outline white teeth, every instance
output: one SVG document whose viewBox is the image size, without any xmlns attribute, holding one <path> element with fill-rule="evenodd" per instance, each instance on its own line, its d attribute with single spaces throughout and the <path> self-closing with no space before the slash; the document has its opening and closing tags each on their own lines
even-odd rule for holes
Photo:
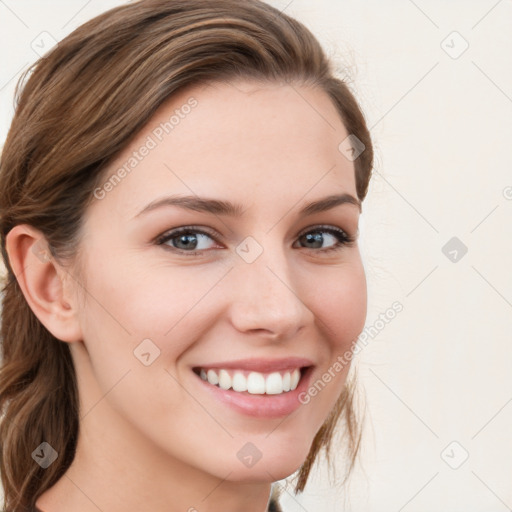
<svg viewBox="0 0 512 512">
<path fill-rule="evenodd" d="M 209 383 L 213 385 L 217 385 L 219 383 L 219 379 L 217 374 L 213 369 L 212 371 L 211 369 L 207 371 L 207 379 Z"/>
<path fill-rule="evenodd" d="M 300 378 L 301 375 L 299 370 L 297 369 L 296 369 L 292 372 L 291 377 L 291 383 L 290 385 L 292 390 L 296 389 L 297 386 L 299 382 Z"/>
<path fill-rule="evenodd" d="M 247 391 L 247 380 L 243 374 L 239 372 L 236 372 L 232 380 L 232 387 L 234 391 L 241 392 Z"/>
<path fill-rule="evenodd" d="M 226 370 L 220 370 L 219 373 L 219 387 L 226 390 L 231 388 L 232 380 L 230 376 Z"/>
<path fill-rule="evenodd" d="M 247 391 L 251 394 L 265 394 L 265 380 L 264 376 L 260 373 L 256 372 L 251 372 L 247 379 Z"/>
<path fill-rule="evenodd" d="M 200 369 L 200 377 L 211 384 L 216 385 L 225 390 L 232 389 L 237 392 L 247 392 L 251 394 L 261 394 L 274 395 L 295 390 L 297 387 L 301 377 L 300 369 L 296 369 L 291 372 L 275 372 L 268 374 L 263 374 L 259 372 L 250 372 L 247 376 L 241 371 L 230 372 L 224 369 L 216 370 L 210 369 L 207 371 Z"/>
<path fill-rule="evenodd" d="M 265 386 L 265 390 L 266 394 L 278 394 L 283 392 L 283 380 L 281 376 L 278 372 L 274 372 L 269 375 L 266 380 Z"/>
<path fill-rule="evenodd" d="M 286 372 L 283 377 L 283 391 L 288 392 L 286 391 L 290 391 L 291 387 L 291 376 L 289 372 Z"/>
</svg>

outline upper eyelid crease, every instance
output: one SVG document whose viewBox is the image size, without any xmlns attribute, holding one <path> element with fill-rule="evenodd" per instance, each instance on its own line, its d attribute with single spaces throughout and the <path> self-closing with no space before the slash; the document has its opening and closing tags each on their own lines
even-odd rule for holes
<svg viewBox="0 0 512 512">
<path fill-rule="evenodd" d="M 217 215 L 225 215 L 235 217 L 241 217 L 245 211 L 241 205 L 222 200 L 203 198 L 196 196 L 169 196 L 154 201 L 150 203 L 139 212 L 134 218 L 138 217 L 143 214 L 164 206 L 176 206 L 185 209 L 202 212 L 211 213 Z M 305 205 L 297 214 L 301 217 L 329 210 L 337 206 L 345 204 L 356 206 L 360 212 L 362 211 L 361 202 L 353 196 L 346 193 L 336 195 L 331 195 Z"/>
<path fill-rule="evenodd" d="M 325 251 L 346 245 L 350 246 L 357 241 L 359 229 L 355 235 L 351 235 L 347 230 L 336 226 L 321 224 L 307 226 L 297 235 L 299 238 L 309 233 L 322 232 L 326 232 L 338 239 L 336 245 L 326 249 L 320 249 L 319 252 Z M 217 235 L 202 227 L 191 225 L 177 227 L 167 231 L 158 236 L 154 240 L 158 245 L 162 245 L 171 240 L 184 234 L 191 233 L 201 234 L 210 237 L 213 241 L 218 242 Z M 196 252 L 192 251 L 186 251 L 172 247 L 172 249 L 181 252 L 191 253 L 192 256 Z M 198 252 L 204 252 L 202 250 Z"/>
<path fill-rule="evenodd" d="M 184 225 L 169 229 L 157 236 L 154 240 L 158 241 L 159 240 L 170 237 L 178 236 L 183 233 L 198 233 L 207 235 L 213 239 L 217 239 L 217 233 L 210 228 L 196 225 Z M 297 236 L 303 236 L 310 232 L 333 232 L 340 233 L 349 238 L 357 237 L 359 233 L 359 229 L 357 229 L 355 235 L 351 235 L 349 231 L 343 228 L 337 226 L 326 224 L 313 224 L 302 229 Z"/>
</svg>

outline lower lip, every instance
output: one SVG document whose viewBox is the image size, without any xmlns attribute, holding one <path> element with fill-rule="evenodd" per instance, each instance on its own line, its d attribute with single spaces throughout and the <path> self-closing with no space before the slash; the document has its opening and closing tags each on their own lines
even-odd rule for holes
<svg viewBox="0 0 512 512">
<path fill-rule="evenodd" d="M 307 389 L 313 367 L 310 367 L 305 370 L 297 387 L 295 390 L 275 395 L 258 394 L 254 395 L 244 392 L 238 392 L 231 390 L 225 390 L 204 380 L 199 376 L 193 372 L 207 392 L 211 393 L 216 399 L 228 405 L 238 412 L 249 416 L 265 418 L 276 418 L 288 415 L 303 405 L 299 400 L 299 395 Z"/>
</svg>

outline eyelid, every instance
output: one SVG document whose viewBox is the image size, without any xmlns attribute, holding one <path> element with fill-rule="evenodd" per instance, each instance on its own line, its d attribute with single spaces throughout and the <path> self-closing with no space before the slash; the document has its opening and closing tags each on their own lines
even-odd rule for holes
<svg viewBox="0 0 512 512">
<path fill-rule="evenodd" d="M 351 235 L 349 231 L 334 225 L 326 224 L 312 224 L 302 229 L 296 236 L 295 240 L 299 239 L 304 235 L 311 232 L 319 232 L 324 231 L 334 236 L 339 235 L 342 240 L 337 239 L 337 243 L 331 247 L 316 249 L 311 249 L 312 251 L 320 254 L 341 249 L 345 246 L 353 246 L 357 239 L 358 229 L 355 235 Z M 218 240 L 217 232 L 209 227 L 193 225 L 184 225 L 170 229 L 159 235 L 154 239 L 154 243 L 161 245 L 175 237 L 183 233 L 194 233 L 203 234 L 208 236 L 217 244 L 221 244 Z M 169 250 L 179 254 L 190 255 L 202 255 L 211 249 L 191 250 L 184 250 L 169 246 Z M 306 247 L 300 247 L 303 249 L 309 249 Z"/>
<path fill-rule="evenodd" d="M 313 224 L 304 228 L 298 233 L 297 238 L 311 231 L 319 231 L 323 229 L 327 231 L 331 230 L 334 231 L 344 233 L 347 237 L 351 237 L 348 231 L 340 227 L 334 225 L 328 224 Z"/>
<path fill-rule="evenodd" d="M 159 235 L 154 239 L 154 243 L 160 244 L 167 240 L 171 237 L 177 236 L 183 232 L 189 232 L 205 234 L 209 236 L 217 243 L 219 243 L 217 240 L 217 233 L 210 228 L 202 226 L 190 225 L 186 225 L 180 226 L 170 229 Z"/>
</svg>

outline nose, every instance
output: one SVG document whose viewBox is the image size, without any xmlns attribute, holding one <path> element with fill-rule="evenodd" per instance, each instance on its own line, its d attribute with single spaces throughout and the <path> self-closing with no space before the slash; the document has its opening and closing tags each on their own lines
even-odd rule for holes
<svg viewBox="0 0 512 512">
<path fill-rule="evenodd" d="M 297 286 L 297 282 L 293 279 L 290 267 L 282 251 L 276 250 L 272 252 L 266 249 L 256 260 L 250 263 L 240 260 L 232 271 L 229 283 L 229 293 L 232 298 L 230 306 L 231 323 L 239 332 L 257 334 L 274 341 L 292 338 L 305 326 L 312 320 L 313 314 L 304 301 Z"/>
</svg>

